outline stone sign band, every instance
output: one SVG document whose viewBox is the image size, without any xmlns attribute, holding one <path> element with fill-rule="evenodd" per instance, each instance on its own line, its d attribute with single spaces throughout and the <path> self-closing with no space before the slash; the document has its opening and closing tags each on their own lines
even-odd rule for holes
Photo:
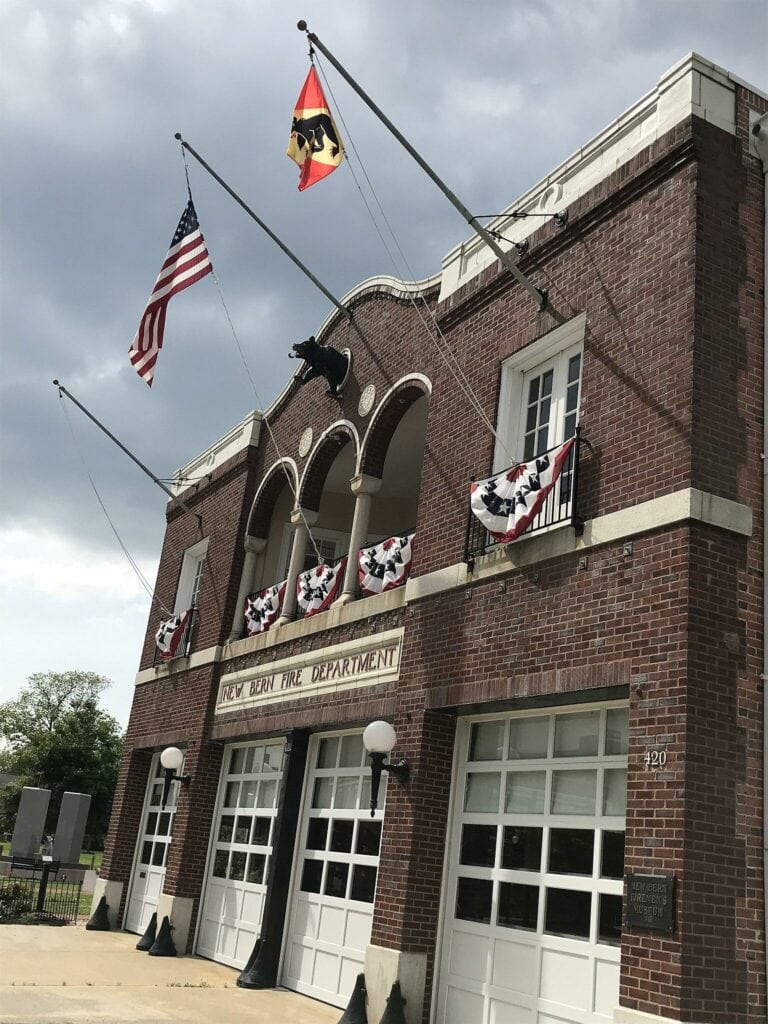
<svg viewBox="0 0 768 1024">
<path fill-rule="evenodd" d="M 403 629 L 396 629 L 324 649 L 227 674 L 220 680 L 216 711 L 216 715 L 261 704 L 279 702 L 310 694 L 333 692 L 394 680 L 399 677 Z"/>
</svg>

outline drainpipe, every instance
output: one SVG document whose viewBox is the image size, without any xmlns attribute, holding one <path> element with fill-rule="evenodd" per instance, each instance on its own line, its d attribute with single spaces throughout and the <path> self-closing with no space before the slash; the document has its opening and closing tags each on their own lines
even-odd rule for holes
<svg viewBox="0 0 768 1024">
<path fill-rule="evenodd" d="M 381 489 L 382 479 L 365 474 L 359 474 L 351 479 L 350 486 L 356 497 L 347 563 L 342 594 L 336 603 L 343 605 L 357 599 L 359 586 L 357 553 L 365 544 L 368 531 L 372 498 Z"/>
<path fill-rule="evenodd" d="M 254 590 L 255 573 L 258 557 L 266 548 L 267 540 L 246 535 L 244 542 L 245 552 L 243 569 L 241 579 L 231 631 L 227 642 L 233 642 L 241 638 L 244 634 L 245 628 L 244 612 L 246 596 Z"/>
<path fill-rule="evenodd" d="M 764 354 L 763 405 L 764 431 L 762 459 L 763 463 L 763 669 L 762 677 L 763 683 L 763 853 L 764 875 L 764 923 L 766 940 L 768 944 L 768 900 L 766 896 L 768 889 L 768 781 L 765 776 L 768 765 L 768 701 L 765 696 L 768 685 L 768 650 L 765 645 L 768 634 L 768 549 L 766 545 L 766 530 L 768 526 L 768 113 L 755 120 L 751 128 L 754 149 L 762 162 L 764 178 Z"/>
<path fill-rule="evenodd" d="M 309 530 L 318 520 L 318 512 L 296 508 L 290 513 L 290 520 L 294 533 L 288 572 L 288 577 L 282 612 L 276 623 L 277 628 L 292 622 L 296 606 L 296 584 L 297 578 L 303 567 L 309 535 Z"/>
</svg>

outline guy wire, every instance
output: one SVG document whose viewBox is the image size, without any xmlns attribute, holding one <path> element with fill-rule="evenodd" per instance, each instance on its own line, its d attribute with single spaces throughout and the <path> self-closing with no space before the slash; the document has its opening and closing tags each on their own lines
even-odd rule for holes
<svg viewBox="0 0 768 1024">
<path fill-rule="evenodd" d="M 167 609 L 154 590 L 129 552 L 109 514 L 88 468 L 73 424 L 69 416 L 60 392 L 59 397 L 62 411 L 70 431 L 74 445 L 84 471 L 88 479 L 100 506 L 114 535 L 128 562 L 142 587 L 153 602 L 157 602 L 164 614 L 171 618 L 172 613 Z"/>
<path fill-rule="evenodd" d="M 431 330 L 418 305 L 415 297 L 408 287 L 408 298 L 428 336 L 435 346 L 470 404 L 510 461 L 514 461 L 483 408 L 460 364 L 449 348 L 447 341 L 428 302 L 421 296 L 421 302 L 428 314 L 435 332 L 443 344 L 442 346 Z M 351 147 L 360 165 L 363 174 L 376 204 L 404 264 L 411 281 L 415 284 L 415 275 L 382 206 L 344 119 L 320 60 L 316 59 L 324 83 L 327 87 Z M 365 197 L 349 158 L 347 162 L 358 190 L 395 271 L 396 276 L 407 283 L 377 223 L 370 206 Z"/>
<path fill-rule="evenodd" d="M 279 448 L 273 431 L 267 417 L 262 419 L 272 441 L 294 501 L 306 530 L 310 541 L 320 564 L 323 560 L 317 544 L 304 514 L 304 510 L 299 503 L 298 493 Z M 235 327 L 229 312 L 217 274 L 211 260 L 211 275 L 215 283 L 220 300 L 234 340 L 259 409 L 264 409 L 264 404 L 258 392 Z M 181 146 L 190 201 L 192 201 L 192 196 L 185 149 Z"/>
</svg>

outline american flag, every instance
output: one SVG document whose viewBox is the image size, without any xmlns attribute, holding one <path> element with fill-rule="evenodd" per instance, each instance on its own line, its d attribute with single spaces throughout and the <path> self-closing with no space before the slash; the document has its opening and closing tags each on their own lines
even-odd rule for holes
<svg viewBox="0 0 768 1024">
<path fill-rule="evenodd" d="M 129 351 L 130 360 L 139 375 L 151 386 L 158 354 L 162 346 L 167 304 L 172 297 L 213 271 L 210 260 L 191 198 L 183 213 L 173 237 L 171 245 L 156 282 Z"/>
</svg>

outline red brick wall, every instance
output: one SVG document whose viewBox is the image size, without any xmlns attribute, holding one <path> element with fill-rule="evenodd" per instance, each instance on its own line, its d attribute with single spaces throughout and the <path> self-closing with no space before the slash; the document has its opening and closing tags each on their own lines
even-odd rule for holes
<svg viewBox="0 0 768 1024">
<path fill-rule="evenodd" d="M 670 938 L 628 928 L 622 946 L 621 1001 L 627 1006 L 688 1021 L 758 1024 L 766 1015 L 761 844 L 762 658 L 762 176 L 758 161 L 746 155 L 746 112 L 740 96 L 737 139 L 695 118 L 682 123 L 572 205 L 566 232 L 548 224 L 535 234 L 523 266 L 568 315 L 587 311 L 580 424 L 595 453 L 584 461 L 580 512 L 588 519 L 691 486 L 743 503 L 756 516 L 752 539 L 698 523 L 675 525 L 596 549 L 551 560 L 410 604 L 406 609 L 210 667 L 158 679 L 137 689 L 107 852 L 107 877 L 126 877 L 135 839 L 142 756 L 133 750 L 186 741 L 194 778 L 177 816 L 165 890 L 195 898 L 199 893 L 223 741 L 392 717 L 413 774 L 406 786 L 390 785 L 372 942 L 427 954 L 430 1005 L 456 712 L 610 696 L 630 696 L 630 729 L 626 869 L 676 874 L 678 927 Z M 366 428 L 356 409 L 362 387 L 374 382 L 379 396 L 400 377 L 419 371 L 432 381 L 414 571 L 419 576 L 461 560 L 469 479 L 490 471 L 493 439 L 465 401 L 410 305 L 381 291 L 364 296 L 355 306 L 356 328 L 338 320 L 325 341 L 354 353 L 352 372 L 340 408 L 317 380 L 283 402 L 271 418 L 280 451 L 303 467 L 297 440 L 310 421 L 317 436 L 340 417 Z M 406 627 L 400 682 L 213 717 L 218 675 L 402 625 Z M 438 311 L 441 328 L 489 417 L 496 418 L 500 361 L 555 325 L 495 264 L 454 295 Z M 259 450 L 229 464 L 189 499 L 201 510 L 210 544 L 196 647 L 221 642 L 229 633 L 241 571 L 243 534 L 255 487 L 278 453 L 264 430 Z M 172 602 L 182 551 L 198 539 L 191 519 L 172 513 L 157 582 L 163 601 Z M 668 752 L 664 771 L 646 772 L 642 757 L 651 746 Z M 141 664 L 151 664 L 153 621 Z"/>
</svg>

